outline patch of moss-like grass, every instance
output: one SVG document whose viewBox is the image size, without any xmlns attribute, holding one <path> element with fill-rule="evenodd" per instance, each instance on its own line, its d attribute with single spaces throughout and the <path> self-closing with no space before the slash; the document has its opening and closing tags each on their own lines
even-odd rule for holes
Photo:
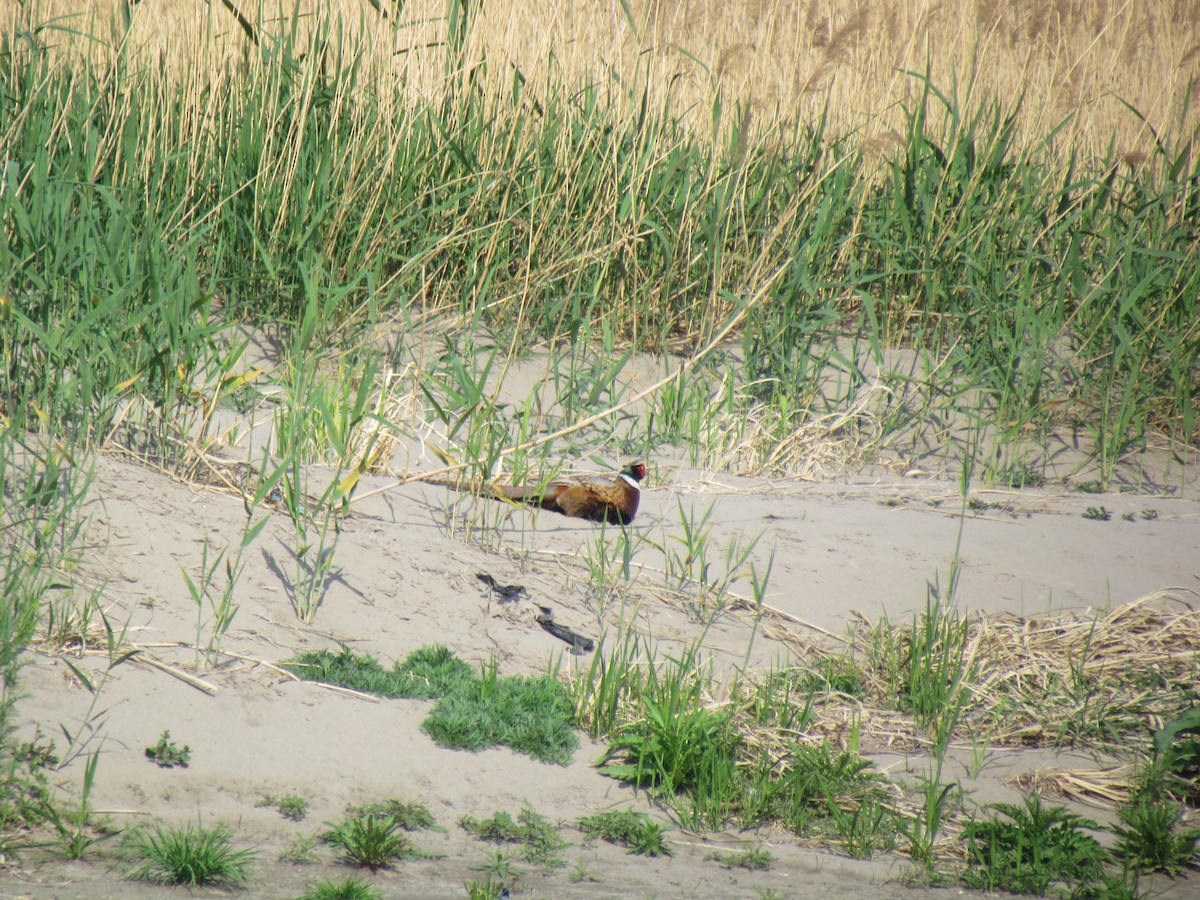
<svg viewBox="0 0 1200 900">
<path fill-rule="evenodd" d="M 410 699 L 437 699 L 476 677 L 472 667 L 456 657 L 443 644 L 420 648 L 389 670 L 370 655 L 357 655 L 344 646 L 340 652 L 321 651 L 301 654 L 297 659 L 283 663 L 282 667 L 305 679 L 339 686 L 384 697 Z"/>
<path fill-rule="evenodd" d="M 579 743 L 574 728 L 574 705 L 566 689 L 550 677 L 500 677 L 494 662 L 479 673 L 441 645 L 421 648 L 389 670 L 369 655 L 358 655 L 345 648 L 336 654 L 327 651 L 306 653 L 282 666 L 303 678 L 389 698 L 434 699 L 438 701 L 421 728 L 443 747 L 479 751 L 499 744 L 542 761 L 567 765 Z"/>
</svg>

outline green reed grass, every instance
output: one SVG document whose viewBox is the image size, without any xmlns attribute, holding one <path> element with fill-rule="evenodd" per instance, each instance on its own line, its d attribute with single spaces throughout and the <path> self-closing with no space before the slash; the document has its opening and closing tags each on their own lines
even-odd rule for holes
<svg viewBox="0 0 1200 900">
<path fill-rule="evenodd" d="M 974 84 L 939 87 L 917 73 L 906 125 L 880 176 L 854 137 L 830 138 L 823 115 L 789 128 L 755 129 L 717 103 L 712 114 L 729 119 L 727 144 L 705 143 L 646 101 L 645 76 L 575 86 L 551 77 L 540 93 L 490 94 L 460 71 L 428 104 L 396 105 L 366 52 L 334 19 L 319 17 L 303 35 L 284 26 L 225 67 L 176 78 L 132 68 L 126 56 L 55 57 L 48 47 L 61 25 L 6 36 L 0 57 L 3 247 L 0 254 L 4 362 L 19 394 L 13 408 L 24 423 L 34 402 L 56 429 L 101 438 L 125 394 L 145 399 L 144 418 L 162 428 L 189 407 L 228 355 L 221 334 L 232 319 L 304 320 L 316 271 L 329 291 L 316 334 L 343 342 L 395 310 L 443 310 L 495 331 L 520 354 L 537 338 L 573 342 L 556 393 L 564 421 L 607 402 L 629 350 L 701 340 L 737 309 L 743 290 L 780 264 L 784 272 L 741 327 L 740 389 L 723 391 L 732 416 L 772 422 L 766 440 L 782 441 L 810 416 L 843 406 L 877 379 L 891 390 L 874 414 L 884 441 L 939 426 L 918 415 L 932 405 L 974 417 L 1001 447 L 985 477 L 998 480 L 1043 449 L 1051 428 L 1081 428 L 1106 484 L 1154 430 L 1185 443 L 1193 441 L 1200 333 L 1192 303 L 1200 287 L 1188 212 L 1198 206 L 1197 161 L 1185 141 L 1161 134 L 1158 158 L 1077 160 L 1064 173 L 1051 162 L 1060 130 L 1046 134 L 1045 153 L 1013 141 L 1021 106 L 978 98 Z M 711 441 L 702 389 L 664 399 L 651 427 L 686 442 Z M 913 377 L 888 356 L 901 344 L 952 364 Z M 473 20 L 452 3 L 446 65 L 454 71 Z M 472 451 L 493 464 L 499 432 Z M 594 340 L 606 351 L 585 361 L 582 347 Z"/>
</svg>

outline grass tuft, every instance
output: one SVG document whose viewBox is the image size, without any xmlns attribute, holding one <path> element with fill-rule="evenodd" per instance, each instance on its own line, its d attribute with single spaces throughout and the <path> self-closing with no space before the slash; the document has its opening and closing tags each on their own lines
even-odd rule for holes
<svg viewBox="0 0 1200 900">
<path fill-rule="evenodd" d="M 1097 840 L 1089 833 L 1100 830 L 1096 823 L 1070 813 L 1062 806 L 1047 807 L 1036 796 L 1026 800 L 1023 805 L 995 804 L 990 807 L 999 815 L 969 823 L 964 831 L 969 863 L 962 876 L 965 884 L 978 889 L 1045 896 L 1057 882 L 1075 888 L 1100 882 L 1107 855 Z"/>
<path fill-rule="evenodd" d="M 388 671 L 373 657 L 357 655 L 345 647 L 338 653 L 323 651 L 302 654 L 295 660 L 283 663 L 282 667 L 308 680 L 336 685 L 386 697 L 426 700 L 441 697 L 475 678 L 470 666 L 456 657 L 443 644 L 419 649 Z"/>
<path fill-rule="evenodd" d="M 556 868 L 564 865 L 559 856 L 559 851 L 569 846 L 560 836 L 558 830 L 543 816 L 526 807 L 520 812 L 515 820 L 507 813 L 501 811 L 489 818 L 480 820 L 470 816 L 463 816 L 459 821 L 460 826 L 479 840 L 501 843 L 520 844 L 524 860 L 548 868 Z"/>
<path fill-rule="evenodd" d="M 255 855 L 254 851 L 234 849 L 231 830 L 223 826 L 211 829 L 189 826 L 183 830 L 156 825 L 148 828 L 139 828 L 127 834 L 122 849 L 122 857 L 126 864 L 126 876 L 131 879 L 165 885 L 208 886 L 226 888 L 244 887 L 250 880 L 248 868 Z"/>
<path fill-rule="evenodd" d="M 371 869 L 387 868 L 397 861 L 418 858 L 422 855 L 403 832 L 401 824 L 392 817 L 380 817 L 372 815 L 359 815 L 334 825 L 320 836 L 322 841 L 339 849 L 347 863 Z"/>
<path fill-rule="evenodd" d="M 349 878 L 339 881 L 328 879 L 323 880 L 308 890 L 300 896 L 299 900 L 382 900 L 384 895 L 382 891 L 357 878 Z"/>
<path fill-rule="evenodd" d="M 345 649 L 339 653 L 308 653 L 282 666 L 310 680 L 335 684 L 386 697 L 439 700 L 421 727 L 441 746 L 477 752 L 500 744 L 544 762 L 569 765 L 579 741 L 574 729 L 574 706 L 567 691 L 558 681 L 548 677 L 500 677 L 494 664 L 477 673 L 442 646 L 419 649 L 388 672 L 375 659 L 356 655 Z"/>
<path fill-rule="evenodd" d="M 629 810 L 610 812 L 584 817 L 579 820 L 579 826 L 589 840 L 599 839 L 628 847 L 631 854 L 655 857 L 673 855 L 663 839 L 664 833 L 670 828 L 662 823 L 651 820 L 647 815 Z"/>
</svg>

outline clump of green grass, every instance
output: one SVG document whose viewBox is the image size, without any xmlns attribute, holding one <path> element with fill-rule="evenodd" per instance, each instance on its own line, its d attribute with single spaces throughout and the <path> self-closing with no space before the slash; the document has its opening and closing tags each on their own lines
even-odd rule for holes
<svg viewBox="0 0 1200 900">
<path fill-rule="evenodd" d="M 821 690 L 855 696 L 861 696 L 865 689 L 865 677 L 861 667 L 852 660 L 840 657 L 828 657 L 818 661 L 813 667 L 802 672 L 801 690 Z"/>
<path fill-rule="evenodd" d="M 1148 872 L 1162 872 L 1171 876 L 1177 876 L 1198 863 L 1197 844 L 1200 840 L 1200 829 L 1183 827 L 1185 808 L 1168 800 L 1140 797 L 1118 809 L 1119 823 L 1111 828 L 1118 839 L 1114 854 L 1131 868 Z"/>
<path fill-rule="evenodd" d="M 887 781 L 869 761 L 849 752 L 838 752 L 823 742 L 819 744 L 794 744 L 779 761 L 765 755 L 755 764 L 745 766 L 738 793 L 739 825 L 753 827 L 777 821 L 795 834 L 808 836 L 827 834 L 836 836 L 850 855 L 866 857 L 893 844 L 897 823 L 888 811 Z"/>
<path fill-rule="evenodd" d="M 705 855 L 705 859 L 717 861 L 726 868 L 741 868 L 751 871 L 769 870 L 775 861 L 775 856 L 762 847 L 752 847 L 744 850 L 724 853 L 720 852 L 713 852 Z"/>
<path fill-rule="evenodd" d="M 249 881 L 249 865 L 256 855 L 252 850 L 233 848 L 233 832 L 225 826 L 208 829 L 190 826 L 184 829 L 170 828 L 157 825 L 148 828 L 137 828 L 126 836 L 121 852 L 126 865 L 126 875 L 131 879 L 167 885 L 206 886 L 233 888 L 245 886 Z"/>
<path fill-rule="evenodd" d="M 317 835 L 297 836 L 287 847 L 280 852 L 278 859 L 282 862 L 286 862 L 296 865 L 309 865 L 319 863 L 320 858 L 315 849 L 318 839 Z"/>
<path fill-rule="evenodd" d="M 541 761 L 567 765 L 579 743 L 573 727 L 574 709 L 569 694 L 560 683 L 548 677 L 500 677 L 494 664 L 477 673 L 443 647 L 421 648 L 389 671 L 369 656 L 358 656 L 345 649 L 338 653 L 308 653 L 283 666 L 308 679 L 335 684 L 383 696 L 439 700 L 421 728 L 441 746 L 477 751 L 501 744 Z"/>
<path fill-rule="evenodd" d="M 1108 856 L 1091 832 L 1100 831 L 1098 824 L 1069 812 L 1062 806 L 1046 807 L 1036 795 L 1021 804 L 994 804 L 990 808 L 1000 815 L 968 823 L 963 835 L 967 849 L 967 866 L 961 875 L 965 884 L 978 889 L 1045 896 L 1055 884 L 1062 883 L 1075 890 L 1101 882 Z"/>
<path fill-rule="evenodd" d="M 666 845 L 663 838 L 669 826 L 654 821 L 644 814 L 628 810 L 602 813 L 581 818 L 578 824 L 589 840 L 600 839 L 616 844 L 628 847 L 631 854 L 644 855 L 654 857 L 672 855 L 670 848 Z"/>
<path fill-rule="evenodd" d="M 404 830 L 409 832 L 436 828 L 436 820 L 425 804 L 418 802 L 406 802 L 395 799 L 390 799 L 386 801 L 350 807 L 349 811 L 358 816 L 390 817 Z"/>
<path fill-rule="evenodd" d="M 976 680 L 977 665 L 970 653 L 970 623 L 953 602 L 953 583 L 945 600 L 938 590 L 930 588 L 927 594 L 925 611 L 913 618 L 912 625 L 894 628 L 884 620 L 871 634 L 869 648 L 869 664 L 887 684 L 887 693 L 901 710 L 914 714 L 920 721 L 930 723 L 966 702 L 966 688 Z"/>
<path fill-rule="evenodd" d="M 647 718 L 628 727 L 612 740 L 599 765 L 600 773 L 638 786 L 651 788 L 659 796 L 671 797 L 682 791 L 706 789 L 709 779 L 731 781 L 736 763 L 739 739 L 733 731 L 730 714 L 698 707 L 678 706 L 673 707 L 643 698 Z"/>
<path fill-rule="evenodd" d="M 528 861 L 544 867 L 559 867 L 564 865 L 558 852 L 569 845 L 560 837 L 558 829 L 543 816 L 526 807 L 521 811 L 515 820 L 506 812 L 500 811 L 486 819 L 480 820 L 470 816 L 463 816 L 459 821 L 460 826 L 479 840 L 521 845 L 524 858 Z"/>
<path fill-rule="evenodd" d="M 306 817 L 308 809 L 308 801 L 298 795 L 286 795 L 279 797 L 268 794 L 260 798 L 256 803 L 256 807 L 268 807 L 276 809 L 284 818 L 297 822 L 302 820 Z"/>
<path fill-rule="evenodd" d="M 399 861 L 420 858 L 424 856 L 404 833 L 401 824 L 392 817 L 382 817 L 371 815 L 359 815 L 330 826 L 330 830 L 320 835 L 322 841 L 340 850 L 345 860 L 350 864 L 372 869 L 386 868 Z"/>
<path fill-rule="evenodd" d="M 382 891 L 359 879 L 351 877 L 340 881 L 324 879 L 301 895 L 299 900 L 382 900 L 384 895 Z"/>
<path fill-rule="evenodd" d="M 518 677 L 498 678 L 493 670 L 442 697 L 421 727 L 442 746 L 477 751 L 496 745 L 506 746 L 540 761 L 568 765 L 579 742 L 573 726 L 573 708 L 566 690 L 556 680 L 546 677 Z"/>
<path fill-rule="evenodd" d="M 459 659 L 443 644 L 417 649 L 403 661 L 388 670 L 372 657 L 356 654 L 344 647 L 337 653 L 322 651 L 302 654 L 294 660 L 282 663 L 282 667 L 308 680 L 331 684 L 386 697 L 427 700 L 441 697 L 474 678 L 474 672 L 468 664 Z"/>
</svg>

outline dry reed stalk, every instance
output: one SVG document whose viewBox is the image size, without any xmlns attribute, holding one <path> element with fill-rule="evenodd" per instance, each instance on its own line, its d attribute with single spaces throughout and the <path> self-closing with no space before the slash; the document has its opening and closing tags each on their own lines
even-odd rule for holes
<svg viewBox="0 0 1200 900">
<path fill-rule="evenodd" d="M 1179 702 L 1146 683 L 1147 676 L 1186 684 L 1200 657 L 1200 609 L 1193 609 L 1187 598 L 1200 596 L 1184 587 L 1159 591 L 1118 607 L 1103 616 L 1085 611 L 1028 619 L 1006 615 L 972 614 L 969 619 L 968 641 L 977 672 L 961 734 L 983 728 L 994 745 L 1045 745 L 1058 741 L 1063 725 L 1080 712 L 1078 702 L 1102 705 L 1109 715 L 1145 722 L 1147 728 L 1161 724 L 1162 717 L 1177 714 Z M 853 638 L 859 648 L 866 648 L 871 624 L 861 617 Z M 1089 685 L 1084 700 L 1068 697 L 1068 686 L 1081 679 Z M 911 632 L 911 624 L 893 628 L 901 636 Z M 882 696 L 887 686 L 874 682 L 872 691 Z"/>
<path fill-rule="evenodd" d="M 383 16 L 365 0 L 306 1 L 299 4 L 302 37 L 320 20 L 341 22 L 347 38 L 365 47 L 369 70 L 402 90 L 380 92 L 378 115 L 387 115 L 390 104 L 440 96 L 451 78 L 484 77 L 494 92 L 509 88 L 513 69 L 523 73 L 528 97 L 544 96 L 554 83 L 611 85 L 614 72 L 627 84 L 648 87 L 651 108 L 674 108 L 697 134 L 711 131 L 710 109 L 717 90 L 730 110 L 739 102 L 760 122 L 801 123 L 828 108 L 834 135 L 858 130 L 870 138 L 901 129 L 900 103 L 920 93 L 911 73 L 928 72 L 934 84 L 948 91 L 954 78 L 969 89 L 968 107 L 989 97 L 1022 98 L 1026 114 L 1018 124 L 1018 143 L 1033 147 L 1059 122 L 1069 120 L 1062 155 L 1077 149 L 1084 158 L 1103 156 L 1112 141 L 1120 152 L 1154 155 L 1154 136 L 1176 126 L 1185 135 L 1200 125 L 1200 102 L 1184 103 L 1200 77 L 1200 5 L 1185 1 L 1099 5 L 1089 0 L 1043 0 L 969 5 L 891 0 L 867 13 L 858 0 L 803 4 L 785 0 L 733 4 L 718 0 L 687 3 L 650 0 L 633 4 L 635 21 L 630 27 L 617 0 L 580 6 L 547 0 L 500 0 L 478 7 L 463 50 L 464 71 L 447 75 L 445 0 L 411 0 L 397 17 Z M 114 33 L 120 0 L 32 0 L 24 5 L 8 0 L 0 8 L 0 25 L 10 31 L 19 25 L 71 14 L 70 27 L 101 39 L 98 43 L 55 35 L 58 48 L 99 58 L 123 48 L 145 61 L 167 60 L 169 72 L 199 82 L 223 69 L 247 44 L 246 30 L 222 5 L 160 0 L 149 14 L 136 5 L 128 33 Z M 291 23 L 274 19 L 275 6 L 258 22 L 259 6 L 235 3 L 252 29 L 278 34 Z M 614 88 L 609 99 L 619 114 L 636 115 L 639 97 Z M 1124 102 L 1140 111 L 1145 123 L 1130 114 Z"/>
<path fill-rule="evenodd" d="M 891 395 L 890 389 L 877 383 L 863 388 L 847 408 L 829 413 L 798 418 L 802 421 L 781 437 L 780 413 L 766 405 L 753 405 L 746 411 L 720 417 L 710 430 L 713 439 L 706 449 L 707 467 L 714 471 L 734 471 L 744 475 L 785 477 L 812 481 L 852 467 L 878 451 L 885 434 L 874 411 L 880 393 Z"/>
<path fill-rule="evenodd" d="M 1136 685 L 1137 676 L 1149 665 L 1174 667 L 1184 679 L 1200 658 L 1200 609 L 1194 609 L 1185 598 L 1200 599 L 1200 595 L 1183 588 L 1156 592 L 1116 608 L 1100 618 L 1076 611 L 1028 620 L 1010 616 L 975 615 L 970 626 L 968 655 L 979 666 L 980 678 L 971 688 L 971 697 L 955 735 L 965 747 L 970 735 L 982 732 L 991 746 L 1047 746 L 1055 742 L 1064 713 L 1057 712 L 1045 701 L 1069 681 L 1071 667 L 1088 644 L 1104 661 L 1084 670 L 1094 678 L 1106 672 L 1131 676 L 1133 683 L 1103 682 L 1095 688 L 1114 703 L 1161 726 L 1156 710 L 1170 710 L 1155 693 Z M 748 743 L 782 762 L 796 743 L 827 742 L 843 750 L 853 734 L 861 752 L 921 752 L 930 750 L 935 743 L 914 717 L 883 705 L 888 689 L 863 670 L 869 686 L 864 698 L 835 693 L 814 694 L 814 723 L 802 734 L 754 724 L 745 708 L 738 711 L 739 732 Z M 1054 790 L 1090 803 L 1119 801 L 1126 797 L 1134 775 L 1132 766 L 1092 772 L 1059 771 L 1021 776 L 1025 787 Z M 761 626 L 764 635 L 788 647 L 797 662 L 842 657 L 779 618 L 766 617 Z M 863 647 L 863 623 L 870 625 L 860 616 L 855 636 Z M 763 679 L 747 673 L 751 686 L 764 684 Z M 893 630 L 903 633 L 912 626 L 899 626 Z"/>
<path fill-rule="evenodd" d="M 1123 765 L 1105 769 L 1077 770 L 1044 769 L 1019 775 L 1010 782 L 1030 793 L 1052 796 L 1059 796 L 1090 805 L 1110 809 L 1127 802 L 1135 795 L 1138 779 L 1141 774 L 1139 767 L 1132 765 Z"/>
</svg>

